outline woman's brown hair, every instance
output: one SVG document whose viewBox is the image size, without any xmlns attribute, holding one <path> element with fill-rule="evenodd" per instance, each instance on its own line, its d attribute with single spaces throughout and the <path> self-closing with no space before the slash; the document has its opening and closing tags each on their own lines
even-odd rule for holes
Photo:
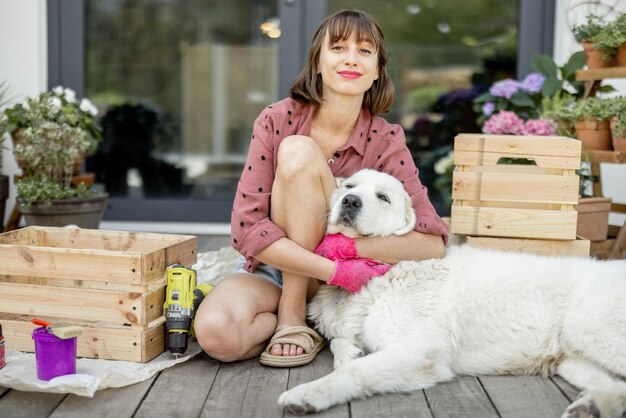
<svg viewBox="0 0 626 418">
<path fill-rule="evenodd" d="M 320 107 L 323 101 L 322 93 L 323 87 L 321 76 L 318 72 L 318 63 L 321 50 L 324 46 L 325 36 L 328 32 L 331 44 L 338 41 L 347 39 L 354 33 L 358 41 L 367 41 L 372 43 L 376 48 L 378 56 L 379 76 L 373 83 L 370 89 L 366 91 L 364 95 L 363 104 L 373 115 L 388 112 L 392 106 L 395 90 L 385 68 L 389 58 L 389 51 L 380 26 L 376 20 L 367 13 L 356 10 L 343 10 L 325 18 L 314 34 L 306 65 L 290 89 L 290 96 L 295 99 L 311 102 Z"/>
</svg>

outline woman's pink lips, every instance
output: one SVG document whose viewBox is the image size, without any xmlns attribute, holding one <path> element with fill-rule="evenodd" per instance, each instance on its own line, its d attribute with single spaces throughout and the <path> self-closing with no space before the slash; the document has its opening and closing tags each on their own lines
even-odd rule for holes
<svg viewBox="0 0 626 418">
<path fill-rule="evenodd" d="M 351 79 L 355 79 L 361 77 L 362 75 L 362 74 L 358 72 L 348 71 L 340 71 L 339 73 L 342 77 Z"/>
</svg>

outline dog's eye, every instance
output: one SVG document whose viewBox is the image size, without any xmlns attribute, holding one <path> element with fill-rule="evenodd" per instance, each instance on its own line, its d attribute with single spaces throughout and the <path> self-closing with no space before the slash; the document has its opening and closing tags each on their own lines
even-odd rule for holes
<svg viewBox="0 0 626 418">
<path fill-rule="evenodd" d="M 352 184 L 344 184 L 344 186 L 346 189 L 350 189 L 354 187 L 354 185 Z"/>
<path fill-rule="evenodd" d="M 387 195 L 380 193 L 378 194 L 377 195 L 378 199 L 379 199 L 388 203 L 390 203 L 390 201 Z"/>
</svg>

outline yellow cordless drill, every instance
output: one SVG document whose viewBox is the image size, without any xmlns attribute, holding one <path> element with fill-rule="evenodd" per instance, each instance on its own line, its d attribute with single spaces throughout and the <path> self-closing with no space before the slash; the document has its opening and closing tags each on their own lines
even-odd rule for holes
<svg viewBox="0 0 626 418">
<path fill-rule="evenodd" d="M 192 326 L 192 322 L 200 302 L 213 286 L 208 284 L 196 286 L 196 274 L 194 270 L 185 267 L 181 265 L 173 265 L 167 269 L 167 281 L 166 296 L 164 306 L 164 315 L 166 319 L 166 326 L 168 333 L 168 344 L 169 350 L 175 357 L 179 357 L 186 351 L 188 344 L 188 339 Z"/>
</svg>

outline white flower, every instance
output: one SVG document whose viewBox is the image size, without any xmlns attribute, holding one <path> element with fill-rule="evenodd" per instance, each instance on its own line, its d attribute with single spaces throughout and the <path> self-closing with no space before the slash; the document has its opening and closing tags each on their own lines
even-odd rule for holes
<svg viewBox="0 0 626 418">
<path fill-rule="evenodd" d="M 58 97 L 50 97 L 48 100 L 49 106 L 50 104 L 52 114 L 56 114 L 57 113 L 61 110 L 62 102 L 60 98 Z"/>
<path fill-rule="evenodd" d="M 98 110 L 89 99 L 85 98 L 83 98 L 80 103 L 79 107 L 82 111 L 90 113 L 92 116 L 96 116 L 98 112 Z"/>
<path fill-rule="evenodd" d="M 76 102 L 76 92 L 69 88 L 65 88 L 64 90 L 65 98 L 68 101 L 66 102 L 72 103 Z"/>
<path fill-rule="evenodd" d="M 60 86 L 54 87 L 52 91 L 58 96 L 59 96 L 63 95 L 64 91 L 63 87 L 59 85 Z"/>
<path fill-rule="evenodd" d="M 445 174 L 448 169 L 449 168 L 454 165 L 454 152 L 450 151 L 447 155 L 439 159 L 434 165 L 434 170 L 437 174 L 441 175 Z"/>
</svg>

